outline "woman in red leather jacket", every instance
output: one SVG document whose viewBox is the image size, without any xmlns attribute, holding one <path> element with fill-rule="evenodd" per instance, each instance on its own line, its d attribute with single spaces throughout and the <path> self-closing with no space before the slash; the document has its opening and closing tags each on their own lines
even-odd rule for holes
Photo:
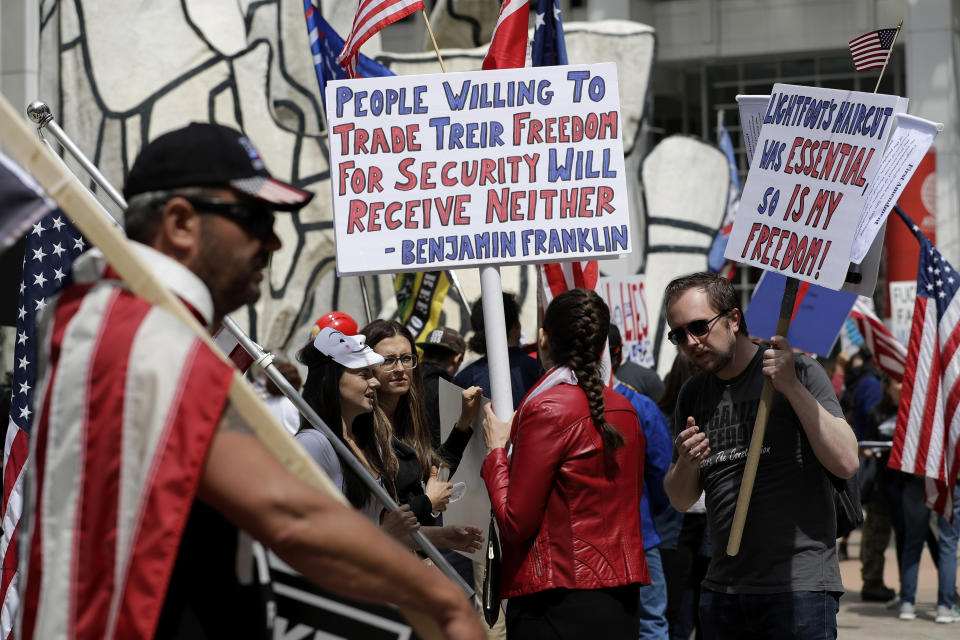
<svg viewBox="0 0 960 640">
<path fill-rule="evenodd" d="M 509 598 L 506 617 L 508 639 L 573 638 L 636 639 L 638 631 L 637 605 L 639 585 L 650 583 L 643 547 L 640 518 L 645 442 L 636 414 L 627 400 L 604 386 L 598 368 L 608 336 L 609 309 L 594 291 L 575 289 L 557 296 L 547 308 L 539 338 L 540 357 L 549 369 L 524 399 L 509 424 L 497 419 L 487 404 L 484 432 L 489 452 L 481 468 L 503 543 L 500 598 Z"/>
</svg>

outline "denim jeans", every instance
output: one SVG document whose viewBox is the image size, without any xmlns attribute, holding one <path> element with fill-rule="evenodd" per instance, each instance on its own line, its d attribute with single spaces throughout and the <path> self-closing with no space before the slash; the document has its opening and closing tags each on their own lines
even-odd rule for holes
<svg viewBox="0 0 960 640">
<path fill-rule="evenodd" d="M 938 515 L 939 545 L 938 580 L 938 605 L 943 605 L 949 607 L 953 605 L 956 588 L 958 538 L 960 538 L 960 482 L 953 489 L 953 507 L 954 521 L 951 525 L 942 515 Z"/>
<path fill-rule="evenodd" d="M 639 640 L 668 640 L 670 635 L 667 620 L 665 615 L 667 603 L 667 588 L 661 560 L 659 548 L 654 547 L 645 550 L 646 558 L 651 581 L 651 585 L 641 586 L 639 590 Z"/>
<path fill-rule="evenodd" d="M 904 481 L 901 497 L 901 503 L 903 518 L 903 549 L 900 561 L 900 602 L 915 604 L 920 560 L 929 525 L 930 509 L 925 505 L 924 484 L 923 478 L 913 476 Z"/>
<path fill-rule="evenodd" d="M 700 598 L 701 626 L 705 640 L 834 640 L 838 637 L 836 616 L 839 608 L 839 593 L 806 591 L 769 594 L 723 594 L 703 588 Z"/>
</svg>

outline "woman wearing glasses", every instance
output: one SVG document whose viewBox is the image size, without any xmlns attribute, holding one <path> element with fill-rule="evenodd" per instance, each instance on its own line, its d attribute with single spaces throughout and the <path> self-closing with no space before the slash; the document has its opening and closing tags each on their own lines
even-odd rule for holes
<svg viewBox="0 0 960 640">
<path fill-rule="evenodd" d="M 506 616 L 507 638 L 595 638 L 634 640 L 638 637 L 638 585 L 650 583 L 643 547 L 640 512 L 644 467 L 645 441 L 633 406 L 622 396 L 605 387 L 598 368 L 609 330 L 609 309 L 594 291 L 575 289 L 556 296 L 546 310 L 538 342 L 542 362 L 549 370 L 526 396 L 509 423 L 498 420 L 488 405 L 483 426 L 489 452 L 481 470 L 503 541 L 500 598 L 509 598 Z"/>
<path fill-rule="evenodd" d="M 375 374 L 379 383 L 377 394 L 378 407 L 389 422 L 393 436 L 391 442 L 398 464 L 396 483 L 399 501 L 410 506 L 428 538 L 438 546 L 471 552 L 479 547 L 483 534 L 475 527 L 433 527 L 435 514 L 445 510 L 450 499 L 452 484 L 438 480 L 438 468 L 452 460 L 454 471 L 471 436 L 470 425 L 477 414 L 482 400 L 482 389 L 474 387 L 464 392 L 464 409 L 456 426 L 438 451 L 433 450 L 427 415 L 423 402 L 423 384 L 413 337 L 403 325 L 395 321 L 375 320 L 362 329 L 367 344 L 385 361 L 376 367 Z"/>
</svg>

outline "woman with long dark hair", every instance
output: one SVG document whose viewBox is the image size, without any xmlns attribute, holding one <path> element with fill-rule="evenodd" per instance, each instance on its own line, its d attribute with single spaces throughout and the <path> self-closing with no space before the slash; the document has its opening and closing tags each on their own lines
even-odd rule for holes
<svg viewBox="0 0 960 640">
<path fill-rule="evenodd" d="M 346 314 L 334 312 L 318 320 L 316 336 L 298 352 L 298 360 L 309 369 L 302 393 L 305 400 L 389 493 L 396 497 L 395 480 L 398 464 L 390 445 L 390 431 L 384 421 L 374 419 L 378 382 L 374 368 L 384 360 L 365 344 L 363 336 L 349 335 L 356 330 L 356 323 Z M 296 435 L 298 441 L 345 495 L 350 503 L 397 538 L 406 539 L 420 527 L 409 507 L 388 513 L 355 471 L 342 460 L 324 434 L 302 418 L 300 429 Z"/>
<path fill-rule="evenodd" d="M 396 484 L 399 502 L 410 505 L 423 529 L 423 533 L 439 547 L 471 552 L 480 547 L 482 532 L 474 527 L 452 526 L 433 527 L 437 513 L 444 511 L 450 499 L 452 484 L 438 480 L 438 470 L 441 465 L 450 464 L 454 470 L 471 435 L 470 425 L 477 414 L 482 400 L 482 391 L 478 386 L 464 391 L 464 410 L 454 429 L 438 451 L 432 449 L 430 428 L 423 402 L 423 383 L 413 336 L 402 324 L 391 320 L 375 320 L 362 329 L 366 342 L 384 361 L 375 370 L 380 385 L 377 394 L 378 407 L 388 421 L 392 434 L 391 445 L 398 462 Z"/>
<path fill-rule="evenodd" d="M 509 598 L 506 617 L 507 637 L 516 639 L 575 638 L 636 639 L 638 631 L 638 585 L 649 583 L 640 519 L 645 441 L 636 415 L 628 400 L 605 387 L 599 368 L 609 329 L 609 308 L 594 291 L 577 289 L 558 294 L 546 309 L 538 340 L 541 358 L 548 371 L 526 396 L 509 424 L 497 419 L 488 405 L 483 426 L 489 452 L 481 468 L 503 543 L 500 598 Z"/>
</svg>

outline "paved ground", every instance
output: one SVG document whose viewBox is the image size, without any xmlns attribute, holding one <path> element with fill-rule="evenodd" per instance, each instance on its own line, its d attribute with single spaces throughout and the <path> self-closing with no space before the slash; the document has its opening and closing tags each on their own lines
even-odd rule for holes
<svg viewBox="0 0 960 640">
<path fill-rule="evenodd" d="M 949 624 L 935 624 L 937 586 L 937 573 L 927 550 L 923 552 L 920 569 L 917 597 L 917 618 L 911 622 L 898 620 L 899 605 L 889 609 L 882 603 L 862 602 L 860 598 L 861 581 L 859 555 L 860 531 L 855 531 L 849 541 L 849 560 L 840 563 L 846 593 L 841 599 L 838 620 L 838 635 L 841 640 L 874 640 L 889 639 L 932 640 L 960 640 L 960 622 Z M 885 580 L 887 586 L 899 590 L 895 553 L 892 544 L 886 551 Z"/>
</svg>

